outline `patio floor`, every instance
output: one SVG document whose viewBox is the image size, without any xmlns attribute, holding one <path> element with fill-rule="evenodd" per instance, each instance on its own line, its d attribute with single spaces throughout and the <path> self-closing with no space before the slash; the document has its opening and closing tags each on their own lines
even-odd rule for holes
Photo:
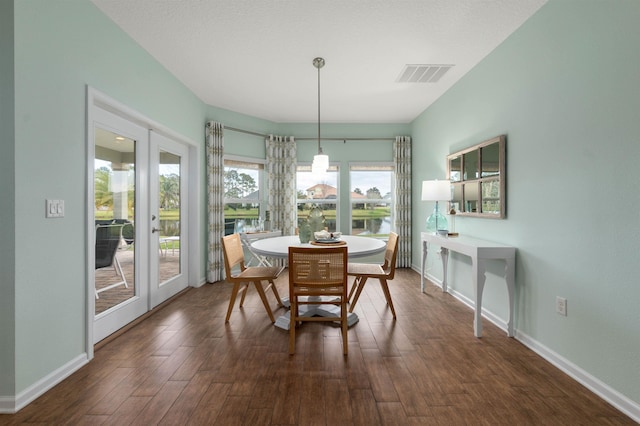
<svg viewBox="0 0 640 426">
<path fill-rule="evenodd" d="M 116 255 L 120 263 L 126 278 L 128 289 L 123 285 L 99 293 L 99 299 L 96 299 L 95 306 L 95 313 L 99 314 L 134 296 L 135 287 L 134 266 L 134 251 L 132 246 L 128 246 L 119 250 Z M 165 281 L 179 273 L 180 250 L 170 248 L 159 255 L 160 281 Z M 107 267 L 95 271 L 95 278 L 96 288 L 100 289 L 122 280 L 116 273 L 113 267 Z"/>
</svg>

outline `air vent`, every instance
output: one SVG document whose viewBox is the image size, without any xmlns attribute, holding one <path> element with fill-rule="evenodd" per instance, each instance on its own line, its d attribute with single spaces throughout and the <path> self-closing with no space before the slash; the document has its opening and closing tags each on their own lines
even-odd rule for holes
<svg viewBox="0 0 640 426">
<path fill-rule="evenodd" d="M 455 65 L 434 65 L 412 64 L 407 64 L 403 69 L 396 81 L 400 83 L 437 83 L 443 75 Z"/>
</svg>

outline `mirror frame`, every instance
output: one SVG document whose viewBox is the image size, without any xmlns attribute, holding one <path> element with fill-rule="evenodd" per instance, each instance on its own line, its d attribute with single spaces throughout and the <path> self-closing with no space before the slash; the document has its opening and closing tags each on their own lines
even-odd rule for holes
<svg viewBox="0 0 640 426">
<path fill-rule="evenodd" d="M 457 215 L 501 219 L 506 218 L 506 135 L 500 135 L 460 151 L 452 153 L 447 156 L 447 179 L 451 180 L 452 192 L 452 199 L 449 203 L 449 211 L 454 208 Z M 494 171 L 497 165 L 497 171 L 483 176 L 483 166 L 490 164 L 482 162 L 483 149 L 495 144 L 498 148 L 498 164 L 491 163 Z M 498 196 L 490 198 L 483 195 L 482 184 L 493 184 L 497 183 Z M 484 201 L 499 203 L 495 210 L 483 211 Z M 473 168 L 468 169 L 464 159 L 478 159 L 475 168 L 475 174 Z M 464 194 L 473 194 L 468 201 Z M 460 199 L 453 199 L 457 193 Z"/>
</svg>

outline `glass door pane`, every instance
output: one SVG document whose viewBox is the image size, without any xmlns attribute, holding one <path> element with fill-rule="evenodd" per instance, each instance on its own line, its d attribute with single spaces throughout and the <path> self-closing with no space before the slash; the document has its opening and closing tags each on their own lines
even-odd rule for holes
<svg viewBox="0 0 640 426">
<path fill-rule="evenodd" d="M 135 253 L 134 246 L 135 178 L 136 171 L 135 156 L 135 141 L 104 129 L 96 128 L 95 141 L 94 180 L 94 197 L 96 236 L 96 254 L 95 277 L 96 298 L 95 311 L 96 315 L 111 309 L 135 296 Z"/>
<path fill-rule="evenodd" d="M 101 128 L 96 128 L 95 135 L 94 179 L 95 253 L 95 291 L 96 295 L 95 314 L 101 314 L 134 297 L 136 288 L 135 277 L 135 236 L 134 232 L 135 214 L 136 170 L 135 153 L 136 144 L 134 140 Z"/>
<path fill-rule="evenodd" d="M 151 308 L 156 306 L 187 287 L 188 241 L 188 208 L 189 204 L 188 177 L 188 146 L 151 131 L 150 140 L 150 198 L 152 235 L 150 241 L 150 298 Z"/>
<path fill-rule="evenodd" d="M 159 249 L 158 254 L 160 287 L 181 273 L 181 257 L 180 242 L 181 232 L 180 228 L 181 220 L 181 160 L 179 156 L 161 149 L 158 178 L 159 222 Z"/>
</svg>

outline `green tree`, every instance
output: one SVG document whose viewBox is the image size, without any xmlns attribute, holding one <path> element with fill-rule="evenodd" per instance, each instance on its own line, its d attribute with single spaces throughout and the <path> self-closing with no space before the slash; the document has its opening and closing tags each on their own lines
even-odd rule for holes
<svg viewBox="0 0 640 426">
<path fill-rule="evenodd" d="M 378 200 L 382 198 L 381 194 L 378 188 L 377 187 L 373 187 L 369 189 L 368 189 L 366 193 L 367 200 L 368 199 L 374 199 Z M 368 209 L 372 209 L 375 207 L 375 203 L 370 203 L 366 205 Z"/>
<path fill-rule="evenodd" d="M 166 175 L 161 175 L 159 180 L 160 184 L 160 208 L 165 209 L 178 208 L 180 203 L 180 177 L 176 174 L 172 174 Z"/>
<path fill-rule="evenodd" d="M 94 198 L 95 208 L 98 209 L 105 207 L 112 208 L 113 204 L 113 195 L 109 188 L 109 184 L 111 179 L 111 170 L 107 167 L 102 166 L 94 172 Z"/>
<path fill-rule="evenodd" d="M 235 169 L 229 169 L 224 171 L 224 180 L 225 198 L 233 198 L 237 199 L 245 197 L 257 189 L 257 185 L 254 178 L 248 174 L 244 173 L 240 173 Z"/>
</svg>

